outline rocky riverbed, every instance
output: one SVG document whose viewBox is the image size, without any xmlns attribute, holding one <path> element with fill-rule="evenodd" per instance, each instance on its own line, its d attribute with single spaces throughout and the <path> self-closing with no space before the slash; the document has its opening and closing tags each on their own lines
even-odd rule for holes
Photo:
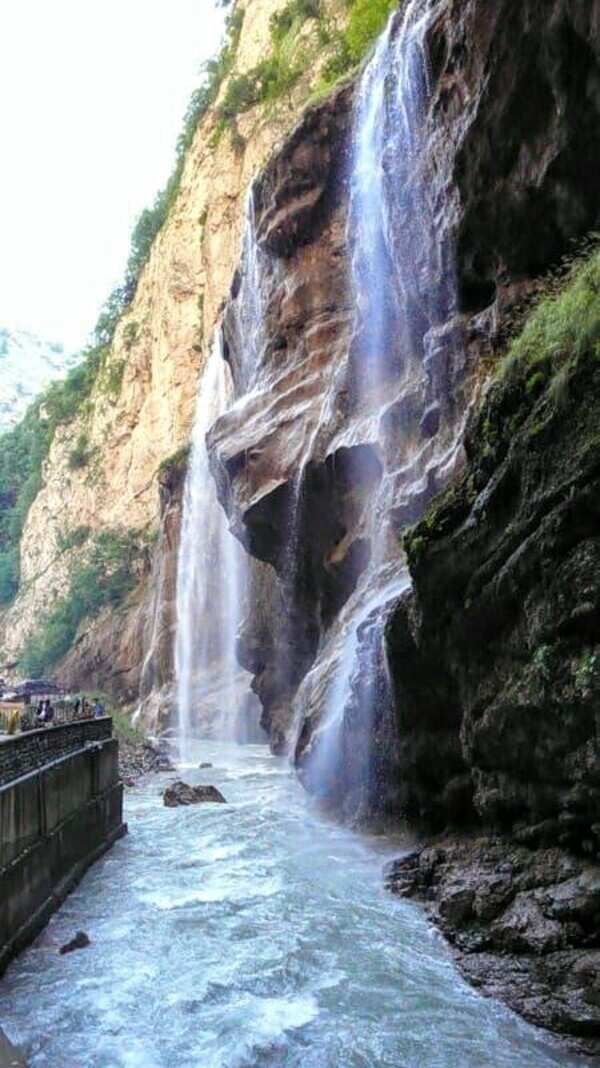
<svg viewBox="0 0 600 1068">
<path fill-rule="evenodd" d="M 452 945 L 459 967 L 467 979 L 483 993 L 501 999 L 531 1022 L 570 1036 L 573 1046 L 583 1052 L 600 1055 L 600 950 L 598 946 L 598 921 L 600 914 L 600 869 L 557 847 L 534 850 L 499 837 L 481 837 L 469 839 L 447 837 L 394 861 L 387 870 L 387 885 L 395 894 L 421 902 Z"/>
<path fill-rule="evenodd" d="M 119 737 L 119 755 L 121 776 L 124 783 L 127 787 L 134 787 L 143 776 L 151 773 L 166 772 L 176 770 L 172 761 L 172 749 L 167 740 L 162 739 L 154 740 L 146 739 L 140 737 Z"/>
</svg>

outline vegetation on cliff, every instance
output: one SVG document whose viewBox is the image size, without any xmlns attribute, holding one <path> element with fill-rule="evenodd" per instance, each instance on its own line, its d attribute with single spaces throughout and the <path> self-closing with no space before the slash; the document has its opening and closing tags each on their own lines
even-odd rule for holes
<svg viewBox="0 0 600 1068">
<path fill-rule="evenodd" d="M 81 362 L 61 381 L 53 383 L 30 407 L 21 423 L 0 437 L 0 605 L 10 602 L 15 596 L 19 587 L 19 542 L 29 509 L 43 485 L 43 467 L 58 427 L 68 425 L 84 414 L 95 387 L 101 384 L 105 395 L 114 397 L 118 391 L 118 382 L 110 350 L 107 346 L 96 346 L 86 351 Z M 86 432 L 81 430 L 69 455 L 68 465 L 73 470 L 84 467 L 90 458 L 92 450 Z"/>
<path fill-rule="evenodd" d="M 392 11 L 397 5 L 397 0 L 347 0 L 348 18 L 346 27 L 332 35 L 333 50 L 324 67 L 320 88 L 321 92 L 331 88 L 340 78 L 344 77 L 363 61 L 365 56 L 383 30 L 386 22 Z"/>
<path fill-rule="evenodd" d="M 561 277 L 554 276 L 498 367 L 480 409 L 472 417 L 465 441 L 469 461 L 461 479 L 448 488 L 404 540 L 418 604 L 419 636 L 416 644 L 406 640 L 406 623 L 400 610 L 390 638 L 397 643 L 398 680 L 415 721 L 409 728 L 424 735 L 430 728 L 417 687 L 441 693 L 448 739 L 436 775 L 446 785 L 452 767 L 457 781 L 473 765 L 477 814 L 491 822 L 519 819 L 541 828 L 545 840 L 589 852 L 589 818 L 597 803 L 591 762 L 597 701 L 600 690 L 598 498 L 600 363 L 600 250 L 592 244 Z M 448 817 L 450 803 L 444 791 L 423 790 L 417 771 L 406 769 L 405 787 L 415 786 L 413 802 Z M 505 788 L 495 791 L 493 780 L 499 758 L 489 754 L 500 743 L 504 751 Z M 546 781 L 559 766 L 564 780 L 562 792 L 546 791 Z M 472 806 L 460 795 L 460 819 L 472 816 Z"/>
<path fill-rule="evenodd" d="M 217 135 L 227 128 L 236 136 L 236 116 L 254 106 L 275 101 L 290 91 L 304 75 L 308 94 L 313 72 L 332 62 L 327 76 L 330 81 L 359 63 L 386 21 L 393 0 L 339 0 L 288 0 L 270 20 L 270 49 L 256 69 L 237 75 L 235 68 L 245 11 L 243 3 L 234 3 L 226 19 L 224 42 L 219 55 L 205 65 L 201 86 L 192 95 L 177 144 L 175 166 L 166 187 L 157 194 L 154 204 L 142 213 L 133 230 L 130 253 L 122 284 L 109 295 L 94 330 L 94 342 L 64 382 L 55 384 L 32 405 L 22 423 L 1 439 L 0 453 L 0 606 L 9 604 L 18 593 L 20 582 L 20 540 L 30 507 L 43 485 L 45 464 L 58 427 L 73 425 L 72 441 L 66 434 L 66 467 L 75 474 L 84 473 L 97 451 L 86 416 L 91 413 L 98 392 L 115 399 L 119 394 L 126 358 L 139 336 L 138 323 L 126 322 L 120 353 L 111 346 L 117 324 L 130 305 L 155 240 L 169 214 L 180 187 L 185 158 L 202 120 L 216 105 Z M 68 530 L 58 539 L 58 553 L 81 549 L 81 543 L 71 543 Z M 63 634 L 74 628 L 56 627 Z M 47 647 L 62 646 L 52 640 Z"/>
<path fill-rule="evenodd" d="M 498 362 L 489 393 L 477 418 L 477 430 L 471 432 L 481 440 L 480 460 L 488 465 L 497 462 L 500 447 L 504 452 L 509 447 L 511 434 L 532 411 L 539 400 L 540 419 L 534 424 L 541 433 L 543 416 L 551 415 L 566 406 L 573 374 L 581 360 L 600 361 L 600 247 L 595 232 L 584 243 L 580 252 L 540 282 L 541 293 L 512 340 L 504 357 Z M 464 484 L 451 485 L 436 501 L 426 516 L 403 537 L 411 564 L 417 567 L 423 550 L 431 538 L 443 534 L 449 524 L 454 523 L 454 508 L 464 501 Z M 470 497 L 477 491 L 473 485 Z"/>
<path fill-rule="evenodd" d="M 29 677 L 39 677 L 65 654 L 72 645 L 81 622 L 96 615 L 106 606 L 117 606 L 136 585 L 146 546 L 146 540 L 136 532 L 123 530 L 105 530 L 95 536 L 89 547 L 71 570 L 67 591 L 41 620 L 25 644 L 20 661 L 20 667 Z"/>
<path fill-rule="evenodd" d="M 581 253 L 569 264 L 566 276 L 560 274 L 552 276 L 541 299 L 529 317 L 521 333 L 513 340 L 506 358 L 500 366 L 504 374 L 527 372 L 527 389 L 532 392 L 547 383 L 549 378 L 560 372 L 564 380 L 569 361 L 587 352 L 596 353 L 600 359 L 600 249 L 597 245 L 598 235 L 593 234 Z M 554 387 L 560 394 L 560 382 L 555 381 Z"/>
<path fill-rule="evenodd" d="M 231 11 L 226 20 L 224 44 L 218 56 L 206 63 L 203 69 L 202 84 L 192 94 L 184 117 L 181 131 L 176 144 L 176 157 L 173 170 L 164 188 L 158 192 L 152 205 L 142 211 L 132 231 L 130 251 L 123 282 L 111 292 L 100 314 L 94 331 L 96 342 L 103 345 L 111 342 L 120 318 L 135 296 L 138 280 L 149 257 L 154 241 L 166 220 L 179 190 L 186 156 L 201 121 L 209 109 L 215 102 L 222 84 L 231 71 L 235 60 L 244 18 L 244 9 L 238 5 Z"/>
</svg>

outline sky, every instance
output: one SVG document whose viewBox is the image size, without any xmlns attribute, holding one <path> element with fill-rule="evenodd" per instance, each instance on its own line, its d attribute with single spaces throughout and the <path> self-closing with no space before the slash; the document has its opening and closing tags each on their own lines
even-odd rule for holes
<svg viewBox="0 0 600 1068">
<path fill-rule="evenodd" d="M 0 326 L 29 330 L 74 352 L 83 345 L 92 330 L 101 304 L 122 276 L 128 253 L 130 232 L 138 215 L 165 183 L 174 162 L 175 144 L 189 97 L 200 81 L 201 63 L 218 50 L 223 19 L 213 0 L 0 0 Z"/>
</svg>

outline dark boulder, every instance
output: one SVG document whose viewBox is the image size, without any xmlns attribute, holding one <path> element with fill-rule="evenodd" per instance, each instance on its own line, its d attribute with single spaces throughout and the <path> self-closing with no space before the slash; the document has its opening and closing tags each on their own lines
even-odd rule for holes
<svg viewBox="0 0 600 1068">
<path fill-rule="evenodd" d="M 63 955 L 85 948 L 91 944 L 89 937 L 84 931 L 78 931 L 72 940 L 62 946 L 59 951 L 61 955 Z"/>
<path fill-rule="evenodd" d="M 226 803 L 225 798 L 216 787 L 209 785 L 192 786 L 181 781 L 177 781 L 167 787 L 163 795 L 164 805 L 168 807 L 188 806 L 203 803 Z"/>
</svg>

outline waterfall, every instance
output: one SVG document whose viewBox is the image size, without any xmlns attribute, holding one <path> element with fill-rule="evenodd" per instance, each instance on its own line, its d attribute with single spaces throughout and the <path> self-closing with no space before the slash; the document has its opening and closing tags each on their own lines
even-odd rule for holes
<svg viewBox="0 0 600 1068">
<path fill-rule="evenodd" d="M 425 35 L 429 25 L 429 0 L 410 0 L 400 17 L 394 14 L 378 44 L 372 59 L 366 68 L 359 87 L 355 109 L 354 138 L 351 184 L 349 239 L 353 252 L 353 283 L 360 319 L 358 347 L 362 394 L 384 382 L 391 372 L 398 372 L 398 355 L 402 364 L 423 359 L 426 333 L 449 318 L 455 307 L 454 271 L 446 243 L 437 234 L 427 172 L 429 137 L 427 122 L 431 85 Z"/>
<path fill-rule="evenodd" d="M 248 394 L 256 385 L 266 345 L 265 310 L 266 253 L 260 248 L 256 232 L 255 193 L 253 182 L 248 191 L 245 210 L 245 221 L 242 242 L 241 267 L 234 279 L 228 313 L 229 328 L 233 342 L 231 348 L 238 357 L 232 364 L 232 371 L 235 397 L 239 398 Z"/>
<path fill-rule="evenodd" d="M 436 225 L 435 191 L 427 168 L 431 164 L 429 112 L 431 84 L 426 42 L 431 6 L 429 0 L 409 0 L 402 13 L 393 15 L 362 75 L 355 102 L 348 233 L 357 321 L 350 357 L 355 403 L 363 414 L 363 423 L 383 459 L 383 473 L 363 524 L 371 546 L 371 560 L 341 613 L 314 668 L 299 691 L 295 711 L 296 744 L 304 780 L 311 791 L 330 804 L 346 806 L 354 816 L 380 806 L 382 784 L 391 779 L 395 725 L 384 643 L 384 628 L 391 609 L 411 584 L 398 537 L 403 526 L 418 519 L 434 492 L 446 481 L 456 460 L 462 428 L 449 413 L 445 374 L 432 367 L 432 354 L 456 312 L 453 247 Z M 302 753 L 302 721 L 313 706 L 325 708 L 306 751 Z M 386 418 L 409 407 L 419 412 L 416 423 L 400 415 L 392 444 L 386 441 Z M 434 433 L 422 432 L 419 422 L 431 408 L 438 421 Z M 456 342 L 449 330 L 442 366 Z"/>
<path fill-rule="evenodd" d="M 236 662 L 236 643 L 245 600 L 247 580 L 247 558 L 238 542 L 229 530 L 226 516 L 217 498 L 216 488 L 210 470 L 205 437 L 217 418 L 225 412 L 232 398 L 233 389 L 228 365 L 223 358 L 221 332 L 217 330 L 214 343 L 200 380 L 190 462 L 185 486 L 177 581 L 177 621 L 175 657 L 178 721 L 181 757 L 186 758 L 191 736 L 196 732 L 244 742 L 258 729 L 256 701 L 249 692 L 248 678 Z"/>
<path fill-rule="evenodd" d="M 255 384 L 266 342 L 264 304 L 264 256 L 256 237 L 254 185 L 248 191 L 242 247 L 241 267 L 233 282 L 229 326 L 237 342 L 232 348 L 239 357 L 232 365 L 225 358 L 222 327 L 217 328 L 211 352 L 200 379 L 190 461 L 185 485 L 177 580 L 177 614 L 175 664 L 178 732 L 183 759 L 194 733 L 241 742 L 264 739 L 259 726 L 260 705 L 249 689 L 250 677 L 239 665 L 236 654 L 237 640 L 249 597 L 250 559 L 229 529 L 227 517 L 218 499 L 215 482 L 210 469 L 206 438 L 216 421 L 235 406 L 236 399 L 247 395 Z"/>
</svg>

